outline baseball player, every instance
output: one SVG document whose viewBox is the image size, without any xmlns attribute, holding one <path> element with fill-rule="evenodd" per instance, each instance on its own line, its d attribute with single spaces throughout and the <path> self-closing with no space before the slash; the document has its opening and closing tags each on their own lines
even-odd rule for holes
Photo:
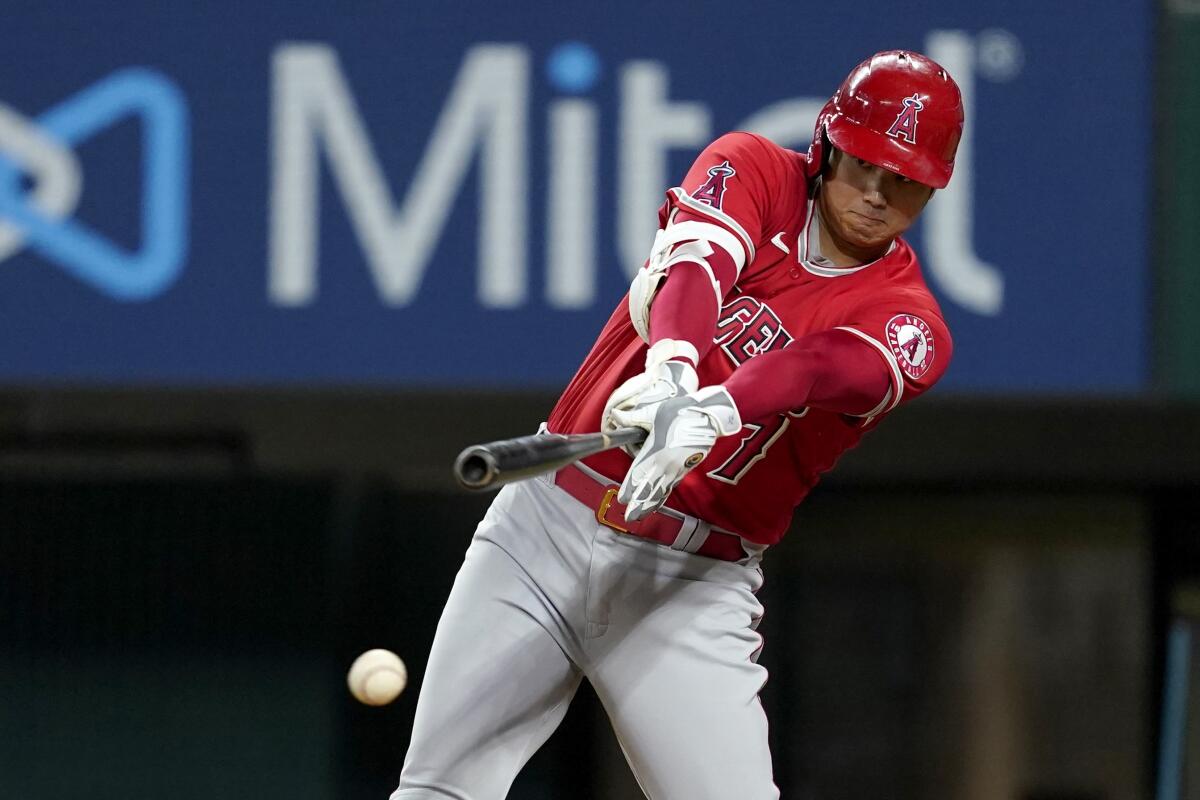
<svg viewBox="0 0 1200 800">
<path fill-rule="evenodd" d="M 724 135 L 702 152 L 680 186 L 668 191 L 649 259 L 548 418 L 549 432 L 570 433 L 633 425 L 649 430 L 637 453 L 609 450 L 563 470 L 503 488 L 478 528 L 437 629 L 396 800 L 503 798 L 521 767 L 558 725 L 582 678 L 592 682 L 639 784 L 651 799 L 775 798 L 766 719 L 757 696 L 768 676 L 758 663 L 760 558 L 786 532 L 794 509 L 839 456 L 899 405 L 931 388 L 951 360 L 951 339 L 939 308 L 923 280 L 916 255 L 901 236 L 951 174 L 964 119 L 960 91 L 944 68 L 915 52 L 892 51 L 876 54 L 855 68 L 820 113 L 808 154 L 793 152 L 747 132 Z"/>
</svg>

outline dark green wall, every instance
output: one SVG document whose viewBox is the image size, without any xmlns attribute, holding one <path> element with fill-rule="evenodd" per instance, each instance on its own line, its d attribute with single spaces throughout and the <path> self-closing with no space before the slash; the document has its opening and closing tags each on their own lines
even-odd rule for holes
<svg viewBox="0 0 1200 800">
<path fill-rule="evenodd" d="M 1167 1 L 1161 19 L 1158 94 L 1158 148 L 1155 157 L 1158 185 L 1156 196 L 1149 205 L 1157 217 L 1152 227 L 1156 232 L 1155 247 L 1158 279 L 1157 324 L 1157 349 L 1158 383 L 1174 394 L 1200 398 L 1200 8 L 1196 3 Z"/>
<path fill-rule="evenodd" d="M 387 797 L 402 762 L 434 627 L 472 530 L 491 496 L 414 492 L 365 476 L 268 477 L 251 471 L 220 477 L 0 479 L 0 796 L 30 800 L 175 798 L 361 800 Z M 994 796 L 1001 778 L 1008 796 L 1045 787 L 1101 791 L 1096 798 L 1138 798 L 1148 747 L 1149 596 L 1146 515 L 1138 493 L 932 488 L 900 480 L 887 488 L 823 487 L 804 505 L 787 540 L 767 555 L 763 662 L 772 676 L 764 692 L 779 785 L 789 797 L 808 789 L 829 800 Z M 513 800 L 623 800 L 639 797 L 594 697 L 584 690 L 562 730 L 519 778 Z M 410 664 L 412 688 L 383 710 L 359 706 L 344 688 L 344 672 L 355 654 L 377 645 L 397 650 Z M 995 707 L 1007 709 L 997 728 Z"/>
</svg>

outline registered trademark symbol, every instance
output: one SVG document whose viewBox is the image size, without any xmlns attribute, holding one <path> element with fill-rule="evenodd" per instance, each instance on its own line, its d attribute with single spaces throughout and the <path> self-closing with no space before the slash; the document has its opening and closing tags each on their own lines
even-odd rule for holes
<svg viewBox="0 0 1200 800">
<path fill-rule="evenodd" d="M 1003 82 L 1011 80 L 1019 74 L 1023 66 L 1024 60 L 1023 47 L 1015 35 L 1005 29 L 991 28 L 980 32 L 977 37 L 976 52 L 979 72 L 983 77 L 996 82 Z"/>
</svg>

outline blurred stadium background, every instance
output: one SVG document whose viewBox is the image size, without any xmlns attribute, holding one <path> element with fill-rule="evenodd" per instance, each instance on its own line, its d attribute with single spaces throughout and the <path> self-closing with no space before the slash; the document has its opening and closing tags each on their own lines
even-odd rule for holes
<svg viewBox="0 0 1200 800">
<path fill-rule="evenodd" d="M 1194 1 L 907 3 L 862 0 L 849 9 L 793 3 L 587 4 L 224 2 L 42 2 L 6 3 L 0 41 L 0 481 L 0 796 L 7 798 L 385 798 L 396 782 L 435 621 L 485 498 L 455 492 L 448 467 L 461 446 L 534 430 L 617 301 L 650 242 L 660 197 L 705 143 L 726 130 L 751 127 L 802 150 L 818 106 L 861 57 L 892 46 L 923 50 L 951 69 L 967 95 L 968 129 L 955 179 L 912 236 L 956 336 L 956 361 L 939 389 L 872 434 L 798 513 L 793 533 L 766 560 L 766 690 L 778 784 L 789 799 L 1168 800 L 1200 797 L 1195 621 L 1200 618 L 1200 150 L 1200 4 Z M 562 730 L 523 772 L 515 799 L 639 797 L 597 702 L 582 692 Z M 392 707 L 368 710 L 348 696 L 344 670 L 368 647 L 389 647 L 407 659 L 414 683 Z"/>
</svg>

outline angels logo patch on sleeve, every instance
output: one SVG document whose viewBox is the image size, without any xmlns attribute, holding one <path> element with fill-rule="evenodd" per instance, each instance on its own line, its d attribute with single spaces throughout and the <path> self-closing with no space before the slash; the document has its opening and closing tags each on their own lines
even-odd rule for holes
<svg viewBox="0 0 1200 800">
<path fill-rule="evenodd" d="M 691 196 L 696 200 L 717 209 L 721 209 L 727 180 L 737 174 L 727 159 L 721 164 L 710 168 L 707 172 L 708 178 Z"/>
<path fill-rule="evenodd" d="M 886 336 L 888 345 L 902 371 L 912 380 L 918 380 L 927 372 L 934 360 L 935 348 L 933 333 L 928 325 L 918 316 L 902 314 L 891 318 L 886 325 Z"/>
</svg>

